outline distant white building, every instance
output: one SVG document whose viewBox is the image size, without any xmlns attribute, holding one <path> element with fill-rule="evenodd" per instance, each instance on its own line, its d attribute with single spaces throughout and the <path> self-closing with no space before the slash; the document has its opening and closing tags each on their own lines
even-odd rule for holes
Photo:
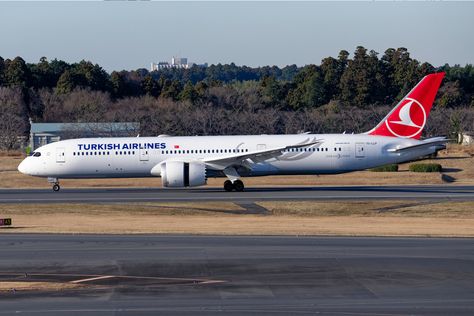
<svg viewBox="0 0 474 316">
<path fill-rule="evenodd" d="M 459 133 L 458 136 L 458 143 L 462 144 L 463 145 L 470 145 L 474 144 L 474 132 L 465 132 L 463 133 Z"/>
<path fill-rule="evenodd" d="M 177 57 L 172 57 L 171 62 L 172 63 L 164 62 L 157 62 L 159 63 L 152 62 L 151 64 L 150 71 L 155 71 L 163 69 L 174 68 L 184 69 L 188 69 L 197 64 L 191 62 L 190 61 L 189 63 L 187 58 Z M 206 63 L 202 64 L 198 64 L 196 65 L 200 67 L 206 67 L 209 65 Z"/>
</svg>

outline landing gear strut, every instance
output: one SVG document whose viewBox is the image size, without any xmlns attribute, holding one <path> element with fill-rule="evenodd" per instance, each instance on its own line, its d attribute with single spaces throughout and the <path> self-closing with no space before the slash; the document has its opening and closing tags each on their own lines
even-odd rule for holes
<svg viewBox="0 0 474 316">
<path fill-rule="evenodd" d="M 242 181 L 240 180 L 234 180 L 233 182 L 229 180 L 226 180 L 224 183 L 224 190 L 228 192 L 230 192 L 234 190 L 238 192 L 242 192 L 244 189 L 244 185 Z"/>
</svg>

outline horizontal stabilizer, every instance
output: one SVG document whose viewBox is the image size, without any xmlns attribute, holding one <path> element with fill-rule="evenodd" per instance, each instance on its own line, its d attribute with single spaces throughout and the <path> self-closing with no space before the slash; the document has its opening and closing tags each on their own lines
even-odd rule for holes
<svg viewBox="0 0 474 316">
<path fill-rule="evenodd" d="M 445 144 L 451 140 L 444 137 L 436 137 L 434 138 L 426 139 L 415 145 L 413 145 L 401 147 L 392 148 L 387 150 L 389 152 L 397 153 L 406 151 L 414 149 L 418 149 L 430 147 L 438 145 L 440 145 L 440 149 L 442 149 L 444 144 Z"/>
</svg>

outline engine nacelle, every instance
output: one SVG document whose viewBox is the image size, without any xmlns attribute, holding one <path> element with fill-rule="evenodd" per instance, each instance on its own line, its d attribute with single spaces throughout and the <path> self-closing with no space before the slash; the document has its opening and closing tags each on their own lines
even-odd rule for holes
<svg viewBox="0 0 474 316">
<path fill-rule="evenodd" d="M 197 161 L 192 162 L 172 161 L 168 161 L 161 164 L 161 173 L 162 183 L 163 187 L 189 187 L 205 185 L 207 181 L 206 177 L 206 173 L 205 164 L 201 162 Z"/>
</svg>

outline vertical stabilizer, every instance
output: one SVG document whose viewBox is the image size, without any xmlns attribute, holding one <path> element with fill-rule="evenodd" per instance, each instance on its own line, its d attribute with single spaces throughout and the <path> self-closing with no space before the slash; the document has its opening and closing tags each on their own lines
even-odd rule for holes
<svg viewBox="0 0 474 316">
<path fill-rule="evenodd" d="M 373 135 L 419 139 L 424 128 L 440 85 L 445 73 L 441 72 L 425 76 L 395 107 L 376 127 L 366 134 Z"/>
</svg>

